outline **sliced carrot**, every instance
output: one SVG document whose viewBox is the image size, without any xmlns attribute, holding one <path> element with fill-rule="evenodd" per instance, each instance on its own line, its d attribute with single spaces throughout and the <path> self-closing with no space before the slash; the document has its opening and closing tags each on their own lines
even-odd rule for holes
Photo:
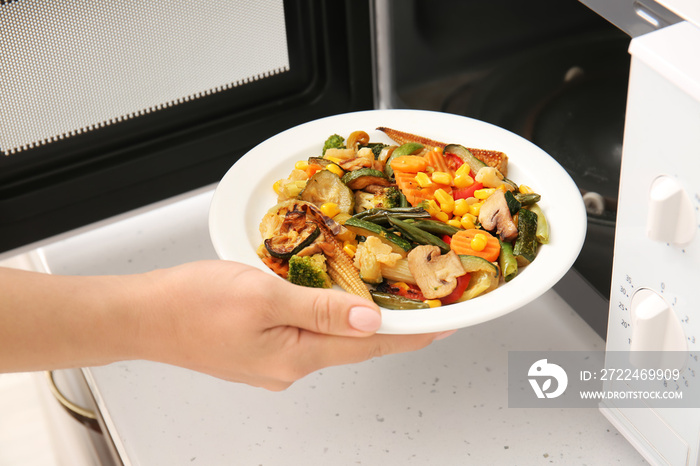
<svg viewBox="0 0 700 466">
<path fill-rule="evenodd" d="M 269 267 L 272 271 L 281 277 L 286 279 L 288 274 L 289 269 L 289 265 L 287 260 L 267 256 L 262 258 L 263 263 Z"/>
<path fill-rule="evenodd" d="M 395 171 L 394 173 L 397 185 L 400 191 L 405 195 L 407 200 L 412 206 L 417 206 L 421 201 L 434 199 L 434 191 L 440 187 L 437 185 L 424 188 L 419 185 L 415 179 L 416 173 L 410 172 Z"/>
<path fill-rule="evenodd" d="M 447 173 L 454 177 L 454 170 L 452 170 L 448 162 L 448 161 L 442 153 L 434 150 L 431 150 L 426 153 L 424 157 L 426 160 L 428 165 L 432 167 L 436 171 Z"/>
<path fill-rule="evenodd" d="M 309 178 L 322 169 L 323 169 L 323 167 L 317 164 L 309 164 L 306 169 L 305 171 L 307 175 Z"/>
<path fill-rule="evenodd" d="M 408 172 L 412 172 L 414 174 L 421 171 L 425 171 L 428 164 L 427 160 L 421 156 L 415 156 L 407 155 L 405 156 L 399 156 L 391 160 L 390 164 L 391 168 L 395 171 Z"/>
<path fill-rule="evenodd" d="M 465 255 L 472 255 L 481 257 L 491 262 L 495 262 L 498 258 L 500 253 L 500 244 L 498 239 L 486 231 L 481 229 L 470 229 L 456 232 L 452 237 L 450 248 L 458 254 Z M 475 251 L 472 247 L 472 241 L 477 234 L 481 234 L 485 235 L 487 239 L 487 243 L 484 249 L 480 251 Z"/>
</svg>

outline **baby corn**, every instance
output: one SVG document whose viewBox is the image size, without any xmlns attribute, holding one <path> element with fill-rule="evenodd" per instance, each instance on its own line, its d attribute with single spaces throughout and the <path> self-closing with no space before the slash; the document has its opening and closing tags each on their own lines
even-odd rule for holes
<svg viewBox="0 0 700 466">
<path fill-rule="evenodd" d="M 346 291 L 363 297 L 371 301 L 372 297 L 364 283 L 360 278 L 358 269 L 354 266 L 353 261 L 343 249 L 343 245 L 324 227 L 323 227 L 327 243 L 332 246 L 332 250 L 330 254 L 326 254 L 326 262 L 329 275 L 333 281 Z"/>
</svg>

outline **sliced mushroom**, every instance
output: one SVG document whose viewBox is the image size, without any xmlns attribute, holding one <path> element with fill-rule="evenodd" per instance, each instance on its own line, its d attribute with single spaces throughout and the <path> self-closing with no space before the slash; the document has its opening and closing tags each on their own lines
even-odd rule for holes
<svg viewBox="0 0 700 466">
<path fill-rule="evenodd" d="M 503 192 L 499 190 L 497 190 L 486 199 L 480 209 L 478 219 L 484 229 L 490 231 L 495 230 L 503 241 L 511 241 L 517 237 L 518 231 L 517 226 L 513 220 Z"/>
<path fill-rule="evenodd" d="M 449 295 L 455 288 L 457 284 L 457 277 L 464 275 L 466 273 L 458 256 L 454 251 L 450 251 L 446 254 L 442 255 L 440 250 L 437 246 L 421 245 L 413 249 L 407 256 L 409 269 L 426 299 L 437 299 Z"/>
</svg>

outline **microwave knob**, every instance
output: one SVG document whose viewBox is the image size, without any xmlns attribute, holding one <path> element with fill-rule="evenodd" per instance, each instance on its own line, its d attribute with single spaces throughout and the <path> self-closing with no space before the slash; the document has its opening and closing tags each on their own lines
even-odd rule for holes
<svg viewBox="0 0 700 466">
<path fill-rule="evenodd" d="M 682 326 L 673 309 L 658 293 L 647 288 L 640 288 L 632 297 L 630 306 L 632 329 L 630 352 L 632 363 L 639 368 L 682 368 L 686 361 L 687 343 Z"/>
<path fill-rule="evenodd" d="M 663 242 L 682 245 L 690 242 L 694 234 L 696 226 L 696 216 L 690 198 L 677 180 L 669 176 L 664 175 L 656 178 L 651 185 L 649 200 L 649 208 L 647 222 L 647 234 L 650 239 Z"/>
</svg>

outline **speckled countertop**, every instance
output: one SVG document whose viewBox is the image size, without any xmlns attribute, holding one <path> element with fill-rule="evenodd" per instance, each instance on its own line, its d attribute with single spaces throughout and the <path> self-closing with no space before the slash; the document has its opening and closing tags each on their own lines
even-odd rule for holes
<svg viewBox="0 0 700 466">
<path fill-rule="evenodd" d="M 507 351 L 522 350 L 604 350 L 604 341 L 552 290 L 532 303 L 504 317 L 460 331 L 420 352 L 389 356 L 356 365 L 328 368 L 300 380 L 285 392 L 275 393 L 224 381 L 179 368 L 141 360 L 83 370 L 123 463 L 130 465 L 293 465 L 360 464 L 371 465 L 457 465 L 472 464 L 515 465 L 564 464 L 568 465 L 645 464 L 641 457 L 596 409 L 509 409 L 507 395 Z M 75 274 L 133 273 L 216 256 L 208 236 L 207 217 L 212 186 L 47 246 L 42 251 L 51 272 Z"/>
</svg>

